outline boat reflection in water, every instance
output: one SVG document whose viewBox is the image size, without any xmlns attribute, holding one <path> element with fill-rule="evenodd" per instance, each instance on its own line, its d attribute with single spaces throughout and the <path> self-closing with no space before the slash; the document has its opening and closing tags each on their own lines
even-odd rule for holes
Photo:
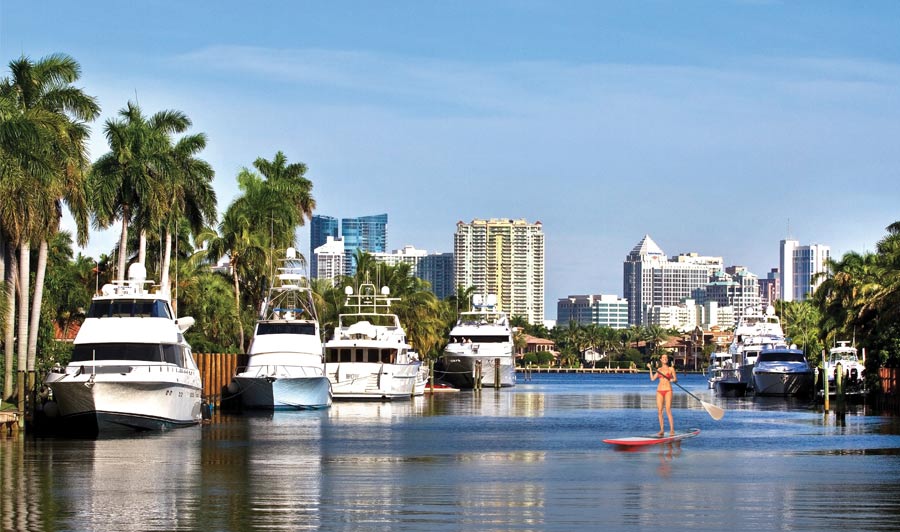
<svg viewBox="0 0 900 532">
<path fill-rule="evenodd" d="M 626 454 L 600 442 L 605 437 L 653 432 L 658 428 L 654 386 L 645 375 L 535 375 L 533 380 L 504 390 L 465 391 L 397 402 L 336 403 L 328 409 L 218 415 L 200 427 L 114 439 L 0 438 L 0 527 L 4 530 L 325 530 L 329 531 L 392 530 L 456 532 L 462 530 L 646 530 L 658 528 L 660 500 L 688 502 L 666 505 L 666 516 L 685 530 L 720 530 L 725 522 L 730 530 L 895 530 L 900 508 L 900 424 L 896 418 L 854 404 L 841 422 L 796 397 L 716 398 L 731 413 L 714 422 L 695 400 L 678 390 L 672 403 L 677 427 L 699 426 L 703 433 L 679 446 Z M 683 374 L 678 383 L 702 398 L 712 397 L 705 376 Z M 833 491 L 835 479 L 857 498 L 822 497 Z"/>
</svg>

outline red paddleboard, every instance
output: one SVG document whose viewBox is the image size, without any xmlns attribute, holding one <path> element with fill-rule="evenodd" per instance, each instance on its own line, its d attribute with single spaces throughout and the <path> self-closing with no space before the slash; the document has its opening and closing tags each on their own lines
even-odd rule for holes
<svg viewBox="0 0 900 532">
<path fill-rule="evenodd" d="M 623 446 L 638 446 L 659 444 L 677 441 L 689 438 L 696 436 L 700 433 L 700 429 L 694 428 L 682 432 L 678 432 L 673 435 L 655 436 L 640 436 L 604 439 L 604 443 Z"/>
</svg>

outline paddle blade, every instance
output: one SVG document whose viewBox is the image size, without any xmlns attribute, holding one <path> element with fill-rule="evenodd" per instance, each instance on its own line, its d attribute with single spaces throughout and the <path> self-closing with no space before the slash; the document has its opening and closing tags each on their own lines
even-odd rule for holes
<svg viewBox="0 0 900 532">
<path fill-rule="evenodd" d="M 717 421 L 722 419 L 725 414 L 725 410 L 715 405 L 701 401 L 702 405 L 707 412 L 713 419 Z"/>
</svg>

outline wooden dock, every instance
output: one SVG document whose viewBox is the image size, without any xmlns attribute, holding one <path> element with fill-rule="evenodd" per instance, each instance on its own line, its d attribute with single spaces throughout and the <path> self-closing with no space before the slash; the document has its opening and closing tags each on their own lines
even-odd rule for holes
<svg viewBox="0 0 900 532">
<path fill-rule="evenodd" d="M 0 414 L 0 435 L 11 435 L 18 430 L 18 413 L 14 411 L 2 411 Z"/>
<path fill-rule="evenodd" d="M 248 356 L 244 354 L 206 353 L 194 353 L 194 359 L 200 371 L 203 385 L 202 397 L 205 402 L 214 406 L 218 406 L 226 395 L 225 390 L 237 368 L 247 364 Z"/>
</svg>

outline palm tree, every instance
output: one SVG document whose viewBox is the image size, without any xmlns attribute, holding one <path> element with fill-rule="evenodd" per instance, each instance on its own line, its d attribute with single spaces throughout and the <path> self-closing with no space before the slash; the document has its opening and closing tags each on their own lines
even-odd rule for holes
<svg viewBox="0 0 900 532">
<path fill-rule="evenodd" d="M 7 236 L 14 234 L 19 250 L 19 358 L 20 386 L 22 371 L 29 371 L 29 388 L 33 389 L 38 330 L 48 249 L 47 240 L 58 231 L 63 203 L 67 205 L 77 224 L 79 245 L 87 242 L 87 204 L 84 185 L 89 131 L 86 123 L 99 116 L 99 107 L 94 99 L 71 85 L 80 78 L 80 66 L 73 58 L 56 53 L 35 62 L 24 56 L 9 63 L 11 75 L 0 83 L 3 118 L 13 115 L 20 121 L 31 121 L 31 126 L 22 128 L 28 133 L 35 133 L 38 143 L 29 145 L 34 155 L 18 159 L 26 164 L 19 165 L 19 171 L 2 172 L 16 179 L 4 179 L 5 184 L 21 187 L 16 195 L 20 200 L 19 215 L 25 222 L 12 224 L 13 230 L 5 223 L 3 232 Z M 33 240 L 39 243 L 34 296 L 29 324 L 29 317 L 30 245 Z M 5 168 L 10 159 L 6 152 L 1 158 L 6 160 Z M 20 410 L 24 396 L 20 392 Z"/>
<path fill-rule="evenodd" d="M 266 179 L 269 185 L 277 195 L 285 199 L 294 209 L 297 225 L 304 226 L 304 218 L 310 219 L 316 206 L 316 202 L 312 195 L 313 183 L 304 177 L 308 167 L 302 163 L 288 163 L 284 152 L 278 151 L 271 162 L 259 156 L 254 162 L 254 166 Z"/>
<path fill-rule="evenodd" d="M 471 300 L 477 289 L 473 284 L 465 288 L 463 285 L 457 285 L 455 294 L 448 296 L 447 301 L 455 310 L 453 318 L 455 321 L 457 315 L 461 312 L 467 312 L 471 310 Z M 523 324 L 511 323 L 514 326 L 523 326 Z"/>
<path fill-rule="evenodd" d="M 813 300 L 821 313 L 820 327 L 832 337 L 826 339 L 827 344 L 836 339 L 835 335 L 847 338 L 854 332 L 868 329 L 870 324 L 876 317 L 871 306 L 872 299 L 881 289 L 878 254 L 849 252 L 839 260 L 829 260 L 828 270 L 833 273 L 820 284 L 813 296 Z"/>
<path fill-rule="evenodd" d="M 818 308 L 811 300 L 799 301 L 779 302 L 777 309 L 783 325 L 785 334 L 794 343 L 800 345 L 813 363 L 817 363 L 819 354 L 824 345 L 820 340 L 819 327 L 820 320 Z"/>
<path fill-rule="evenodd" d="M 119 111 L 120 120 L 107 120 L 104 130 L 110 150 L 95 162 L 89 177 L 89 188 L 95 211 L 94 225 L 103 230 L 118 221 L 122 222 L 119 244 L 118 279 L 122 282 L 125 278 L 125 267 L 128 256 L 127 247 L 129 226 L 134 222 L 142 231 L 160 224 L 170 206 L 168 202 L 171 198 L 166 189 L 173 164 L 171 134 L 184 132 L 192 124 L 187 116 L 180 112 L 170 110 L 157 112 L 148 119 L 137 104 L 128 101 L 127 107 Z M 143 264 L 145 250 L 142 243 L 138 260 Z"/>
<path fill-rule="evenodd" d="M 649 353 L 652 357 L 658 355 L 661 350 L 660 346 L 670 338 L 669 332 L 657 325 L 649 325 L 643 329 L 643 339 L 650 346 Z"/>
<path fill-rule="evenodd" d="M 214 262 L 224 256 L 228 256 L 234 291 L 234 316 L 238 323 L 239 340 L 238 345 L 242 353 L 245 347 L 244 326 L 241 299 L 241 279 L 258 275 L 259 266 L 267 261 L 268 250 L 262 237 L 252 227 L 249 220 L 235 202 L 229 207 L 220 223 L 217 232 L 207 228 L 198 235 L 197 242 L 200 246 L 207 245 L 206 249 L 199 252 L 208 260 Z"/>
<path fill-rule="evenodd" d="M 206 162 L 194 156 L 206 147 L 206 136 L 202 134 L 183 136 L 172 149 L 173 165 L 169 181 L 168 194 L 170 198 L 169 209 L 164 216 L 165 234 L 165 241 L 160 282 L 164 290 L 169 291 L 169 267 L 171 259 L 172 234 L 177 231 L 182 219 L 188 223 L 194 236 L 198 235 L 205 227 L 214 223 L 216 215 L 216 195 L 212 185 L 215 170 Z"/>
</svg>

